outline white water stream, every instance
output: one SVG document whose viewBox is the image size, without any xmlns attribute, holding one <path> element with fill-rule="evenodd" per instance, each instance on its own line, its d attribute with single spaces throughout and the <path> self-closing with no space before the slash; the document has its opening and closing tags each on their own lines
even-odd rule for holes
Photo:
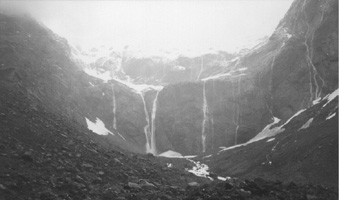
<svg viewBox="0 0 339 200">
<path fill-rule="evenodd" d="M 148 112 L 146 103 L 143 92 L 139 92 L 140 95 L 142 100 L 144 109 L 146 122 L 147 122 L 145 128 L 144 126 L 144 131 L 146 139 L 146 153 L 152 153 L 153 155 L 157 155 L 156 145 L 155 138 L 155 122 L 156 116 L 157 104 L 158 96 L 162 88 L 161 86 L 161 88 L 157 88 L 157 92 L 154 101 L 153 99 L 152 109 L 151 120 Z"/>
</svg>

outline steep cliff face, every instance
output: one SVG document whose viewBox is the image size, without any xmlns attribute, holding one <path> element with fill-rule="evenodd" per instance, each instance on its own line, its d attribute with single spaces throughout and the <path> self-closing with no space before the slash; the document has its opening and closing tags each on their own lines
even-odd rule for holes
<svg viewBox="0 0 339 200">
<path fill-rule="evenodd" d="M 75 123 L 78 123 L 87 128 L 86 118 L 90 121 L 95 122 L 98 117 L 112 133 L 106 136 L 108 141 L 113 144 L 132 151 L 145 152 L 145 136 L 143 129 L 146 123 L 143 111 L 143 105 L 140 96 L 135 93 L 129 88 L 118 82 L 105 83 L 101 80 L 87 75 L 72 59 L 70 47 L 65 39 L 61 38 L 31 18 L 26 16 L 13 16 L 1 14 L 0 19 L 1 26 L 0 33 L 1 54 L 0 59 L 0 76 L 1 86 L 13 90 L 19 90 L 23 95 L 28 97 L 30 107 L 35 109 L 42 108 L 49 112 L 55 113 Z"/>
<path fill-rule="evenodd" d="M 284 118 L 289 117 L 291 113 L 311 105 L 312 101 L 329 93 L 337 88 L 338 80 L 338 49 L 337 45 L 338 39 L 338 1 L 295 1 L 283 20 L 281 22 L 276 32 L 272 37 L 273 38 L 283 30 L 288 30 L 293 37 L 289 40 L 281 50 L 283 53 L 276 57 L 272 72 L 272 87 L 271 91 L 273 100 L 273 108 L 279 117 Z"/>
<path fill-rule="evenodd" d="M 201 83 L 183 84 L 174 85 L 165 89 L 160 95 L 158 121 L 156 135 L 159 148 L 166 150 L 171 148 L 185 154 L 193 154 L 211 150 L 222 145 L 229 146 L 247 141 L 257 134 L 266 124 L 270 123 L 273 117 L 286 120 L 299 110 L 310 106 L 314 100 L 331 92 L 337 88 L 338 78 L 338 50 L 337 46 L 338 38 L 338 1 L 295 1 L 285 16 L 281 21 L 276 30 L 266 43 L 251 50 L 248 54 L 233 61 L 225 68 L 223 73 L 217 74 L 213 77 L 207 78 Z"/>
</svg>

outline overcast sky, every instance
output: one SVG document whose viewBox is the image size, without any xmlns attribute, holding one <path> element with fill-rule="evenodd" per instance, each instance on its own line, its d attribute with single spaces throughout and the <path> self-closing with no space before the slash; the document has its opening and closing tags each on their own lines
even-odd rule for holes
<svg viewBox="0 0 339 200">
<path fill-rule="evenodd" d="M 1 7 L 24 10 L 28 12 L 55 32 L 69 40 L 73 44 L 78 44 L 82 46 L 91 46 L 104 43 L 118 49 L 126 45 L 145 51 L 172 50 L 176 49 L 198 51 L 206 51 L 212 48 L 216 50 L 234 51 L 252 41 L 272 33 L 291 5 L 292 0 L 214 0 L 210 1 L 194 0 L 186 0 L 182 1 L 176 0 L 168 1 L 162 0 L 160 1 L 1 1 Z"/>
</svg>

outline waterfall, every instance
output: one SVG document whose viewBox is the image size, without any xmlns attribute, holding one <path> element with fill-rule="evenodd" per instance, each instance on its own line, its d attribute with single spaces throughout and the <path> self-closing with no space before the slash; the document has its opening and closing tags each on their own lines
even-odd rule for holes
<svg viewBox="0 0 339 200">
<path fill-rule="evenodd" d="M 239 98 L 240 94 L 241 76 L 239 76 L 238 79 L 237 83 L 238 87 L 237 89 L 237 93 L 236 92 L 236 87 L 233 85 L 235 84 L 232 80 L 232 87 L 233 105 L 233 118 L 232 120 L 234 125 L 236 126 L 235 131 L 235 144 L 233 145 L 237 145 L 238 141 L 237 142 L 238 131 L 240 124 L 240 100 Z M 236 96 L 236 94 L 237 95 L 237 99 Z"/>
<path fill-rule="evenodd" d="M 239 144 L 238 143 L 237 139 L 239 126 L 240 126 L 239 123 L 240 125 L 239 119 L 240 121 L 240 98 L 239 100 L 240 94 L 241 78 L 241 76 L 239 76 L 238 81 L 238 92 L 237 96 L 238 94 L 237 110 L 236 128 L 235 135 L 235 145 Z"/>
<path fill-rule="evenodd" d="M 116 112 L 117 105 L 116 104 L 116 98 L 114 89 L 114 85 L 112 85 L 112 93 L 113 99 L 112 97 L 113 101 L 113 127 L 116 131 L 116 132 L 122 139 L 126 141 L 126 139 L 118 132 L 117 127 Z"/>
<path fill-rule="evenodd" d="M 150 137 L 149 139 L 150 131 L 150 124 L 149 115 L 147 109 L 146 103 L 142 92 L 138 93 L 140 94 L 143 104 L 145 114 L 146 122 L 147 122 L 145 128 L 144 126 L 144 131 L 146 139 L 146 153 L 151 153 L 150 142 Z"/>
<path fill-rule="evenodd" d="M 312 33 L 312 29 L 310 25 L 307 21 L 308 16 L 306 12 L 305 5 L 307 1 L 305 0 L 304 0 L 302 9 L 304 14 L 305 20 L 304 20 L 307 27 L 304 44 L 306 48 L 306 56 L 305 54 L 307 64 L 309 68 L 309 79 L 310 99 L 310 103 L 314 102 L 313 101 L 321 96 L 323 86 L 325 85 L 325 80 L 321 77 L 313 63 L 312 58 L 313 60 L 313 45 L 312 47 L 314 36 L 315 31 L 314 29 Z M 324 9 L 321 15 L 321 21 L 318 23 L 320 24 L 324 17 Z M 308 38 L 310 41 L 310 47 L 308 44 Z M 317 78 L 320 79 L 320 83 L 318 83 Z M 313 83 L 314 81 L 315 88 L 313 88 Z"/>
<path fill-rule="evenodd" d="M 161 90 L 158 90 L 154 100 L 153 102 L 152 113 L 151 120 L 152 118 L 151 133 L 151 143 L 150 152 L 155 155 L 156 155 L 157 151 L 156 151 L 155 134 L 155 122 L 156 116 L 157 104 L 158 96 Z"/>
<path fill-rule="evenodd" d="M 204 66 L 203 61 L 203 57 L 201 57 L 201 66 L 200 71 L 197 77 L 197 82 L 200 78 L 201 74 L 203 70 L 203 64 Z"/>
<path fill-rule="evenodd" d="M 116 99 L 115 95 L 114 86 L 112 85 L 113 100 L 113 128 L 117 130 L 116 115 Z"/>
<path fill-rule="evenodd" d="M 203 81 L 203 114 L 202 131 L 202 144 L 203 152 L 207 151 L 206 150 L 206 134 L 205 130 L 206 128 L 206 124 L 208 121 L 208 108 L 206 94 L 206 81 Z"/>
<path fill-rule="evenodd" d="M 157 153 L 156 149 L 155 134 L 155 123 L 157 106 L 157 102 L 158 96 L 162 88 L 161 89 L 157 89 L 157 92 L 154 100 L 153 101 L 151 118 L 151 122 L 150 119 L 150 117 L 147 109 L 146 102 L 145 100 L 142 92 L 139 93 L 141 97 L 143 103 L 146 121 L 147 123 L 145 127 L 144 126 L 144 131 L 146 138 L 146 153 L 151 153 L 154 155 L 158 154 Z"/>
</svg>

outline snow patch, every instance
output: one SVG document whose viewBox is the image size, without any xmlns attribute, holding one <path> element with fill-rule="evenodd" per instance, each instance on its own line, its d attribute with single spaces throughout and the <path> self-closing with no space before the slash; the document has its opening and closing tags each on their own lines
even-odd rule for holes
<svg viewBox="0 0 339 200">
<path fill-rule="evenodd" d="M 113 133 L 106 128 L 104 123 L 98 118 L 97 117 L 95 122 L 90 121 L 89 119 L 85 118 L 86 120 L 87 125 L 89 130 L 91 130 L 95 133 L 99 134 L 100 135 L 106 135 L 110 134 L 114 135 Z"/>
<path fill-rule="evenodd" d="M 209 158 L 212 157 L 212 153 L 211 155 L 204 156 L 203 159 Z"/>
<path fill-rule="evenodd" d="M 172 70 L 175 71 L 182 71 L 186 70 L 186 68 L 182 66 L 173 66 Z"/>
<path fill-rule="evenodd" d="M 326 120 L 328 120 L 332 118 L 336 115 L 336 112 L 333 112 L 335 113 L 328 115 L 330 116 L 327 116 Z"/>
<path fill-rule="evenodd" d="M 163 86 L 159 86 L 143 84 L 134 84 L 130 82 L 117 79 L 113 79 L 116 81 L 125 85 L 130 88 L 137 93 L 139 93 L 147 91 L 153 89 L 158 91 L 163 89 Z"/>
<path fill-rule="evenodd" d="M 219 155 L 220 152 L 228 150 L 238 148 L 236 147 L 246 146 L 248 146 L 246 145 L 250 143 L 242 143 L 244 144 L 240 144 L 228 147 L 224 147 L 220 146 L 219 148 L 221 149 L 218 153 Z"/>
<path fill-rule="evenodd" d="M 104 81 L 105 82 L 106 82 L 111 79 L 109 71 L 103 72 L 105 73 L 100 73 L 97 71 L 93 69 L 89 69 L 87 68 L 83 70 L 89 75 L 100 79 Z"/>
<path fill-rule="evenodd" d="M 318 104 L 321 100 L 320 96 L 319 98 L 315 99 L 312 103 L 312 105 Z"/>
<path fill-rule="evenodd" d="M 204 81 L 211 80 L 220 78 L 228 76 L 231 76 L 233 74 L 229 73 L 225 73 L 223 74 L 222 72 L 221 74 L 217 74 L 203 79 L 201 80 Z"/>
<path fill-rule="evenodd" d="M 216 154 L 220 154 L 223 150 L 224 151 L 237 148 L 237 147 L 246 146 L 251 143 L 258 141 L 259 141 L 268 137 L 272 137 L 276 135 L 285 131 L 285 130 L 283 127 L 290 122 L 293 118 L 297 116 L 301 113 L 305 111 L 307 109 L 302 109 L 296 113 L 290 118 L 282 125 L 271 129 L 272 126 L 280 122 L 280 119 L 273 117 L 273 121 L 272 123 L 267 125 L 264 129 L 253 138 L 247 142 L 245 143 L 232 146 L 228 147 L 218 147 L 222 149 Z"/>
<path fill-rule="evenodd" d="M 208 172 L 209 168 L 208 165 L 198 162 L 200 161 L 195 161 L 190 159 L 186 159 L 189 160 L 192 164 L 193 162 L 195 166 L 193 166 L 193 168 L 189 170 L 187 168 L 186 170 L 191 173 L 195 174 L 197 176 L 212 179 L 210 180 L 214 180 L 209 176 L 210 173 Z"/>
<path fill-rule="evenodd" d="M 302 127 L 298 129 L 298 131 L 304 129 L 308 128 L 308 126 L 309 128 L 312 122 L 313 122 L 313 118 L 310 118 Z"/>
<path fill-rule="evenodd" d="M 218 176 L 217 179 L 222 181 L 226 181 L 232 178 L 230 177 L 224 177 Z"/>
<path fill-rule="evenodd" d="M 267 125 L 264 129 L 248 142 L 249 143 L 261 140 L 265 138 L 274 136 L 284 131 L 285 129 L 282 128 L 282 126 L 276 127 L 271 129 L 272 126 L 275 125 L 280 122 L 280 119 L 274 117 L 272 123 Z"/>
<path fill-rule="evenodd" d="M 239 68 L 238 71 L 244 71 L 248 69 L 249 68 L 242 67 L 244 68 Z"/>
<path fill-rule="evenodd" d="M 267 142 L 271 142 L 275 140 L 275 138 L 271 138 L 266 141 Z"/>
<path fill-rule="evenodd" d="M 281 127 L 282 127 L 289 123 L 292 119 L 300 114 L 306 110 L 307 109 L 302 109 L 300 110 L 287 120 Z"/>
<path fill-rule="evenodd" d="M 173 158 L 192 158 L 196 157 L 196 155 L 192 155 L 184 156 L 181 154 L 177 152 L 170 150 L 167 151 L 162 153 L 156 156 L 162 157 Z"/>
<path fill-rule="evenodd" d="M 338 90 L 337 88 L 335 91 L 328 95 L 323 98 L 328 100 L 327 101 L 322 107 L 324 107 L 328 104 L 339 95 Z"/>
</svg>

